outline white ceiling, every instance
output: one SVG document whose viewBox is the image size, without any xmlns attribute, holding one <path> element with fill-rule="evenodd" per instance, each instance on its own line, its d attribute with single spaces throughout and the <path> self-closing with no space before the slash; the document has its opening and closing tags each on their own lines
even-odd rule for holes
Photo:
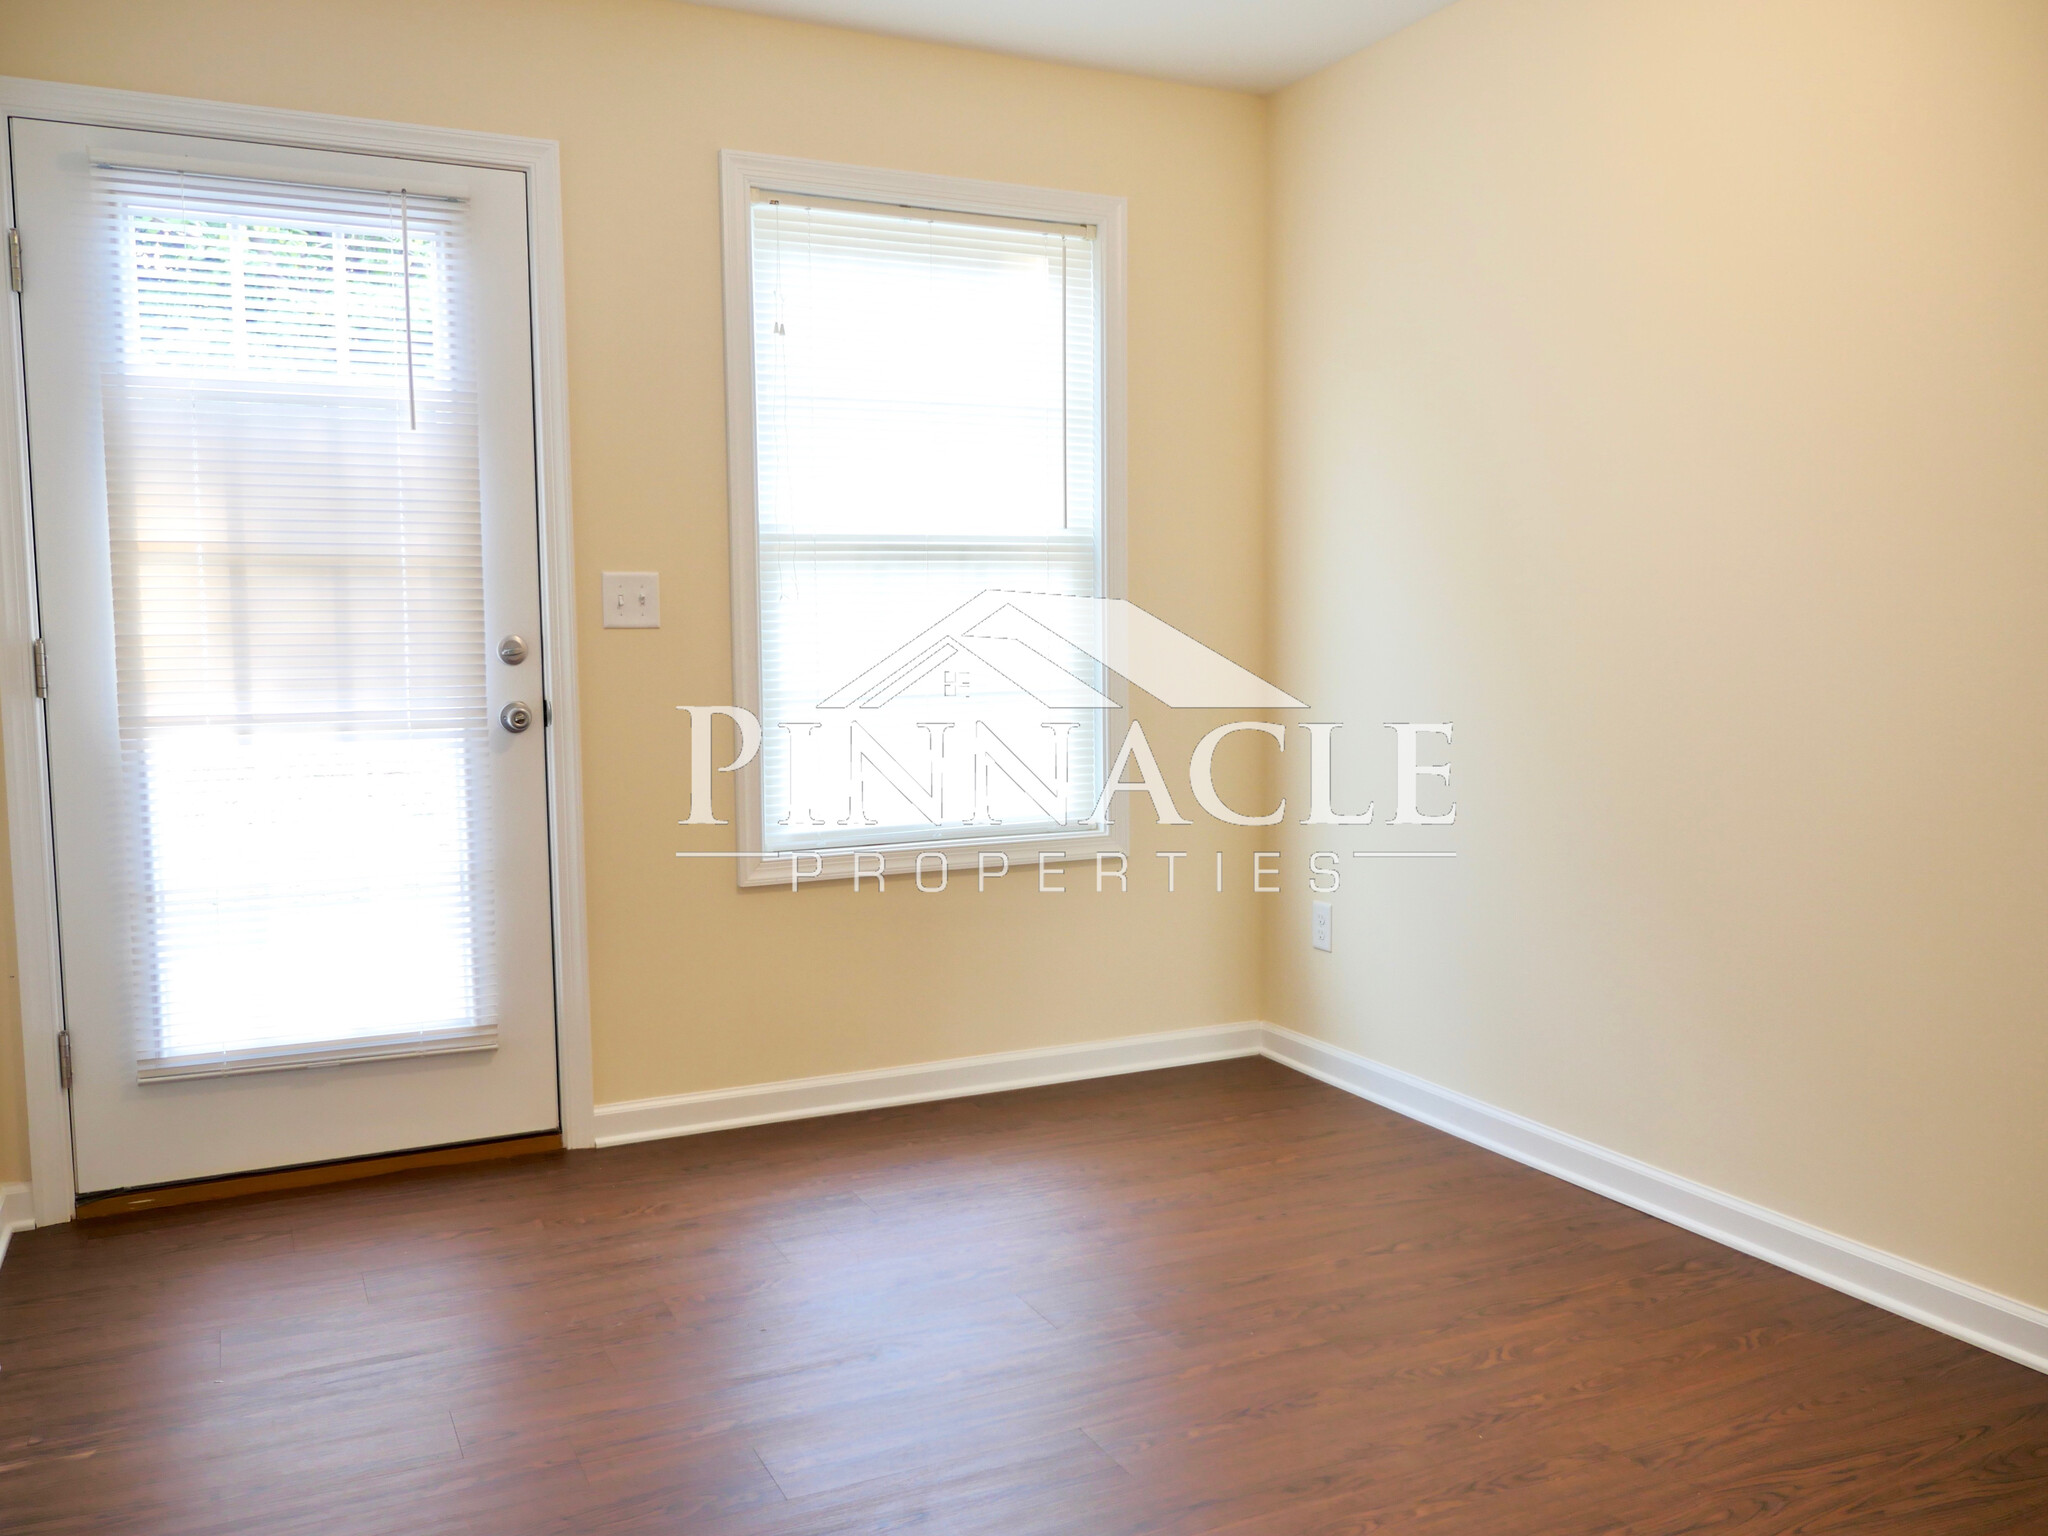
<svg viewBox="0 0 2048 1536">
<path fill-rule="evenodd" d="M 1312 73 L 1447 5 L 1451 0 L 710 0 L 723 7 L 1186 81 L 1266 92 Z"/>
</svg>

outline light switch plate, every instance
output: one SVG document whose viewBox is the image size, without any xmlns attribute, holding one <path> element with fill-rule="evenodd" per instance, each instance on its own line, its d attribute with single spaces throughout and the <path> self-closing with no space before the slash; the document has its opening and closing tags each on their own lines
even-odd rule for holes
<svg viewBox="0 0 2048 1536">
<path fill-rule="evenodd" d="M 653 572 L 605 572 L 602 576 L 603 628 L 658 628 L 660 624 L 659 576 Z"/>
<path fill-rule="evenodd" d="M 1311 942 L 1314 949 L 1322 951 L 1333 951 L 1333 918 L 1332 903 L 1325 901 L 1311 901 Z"/>
</svg>

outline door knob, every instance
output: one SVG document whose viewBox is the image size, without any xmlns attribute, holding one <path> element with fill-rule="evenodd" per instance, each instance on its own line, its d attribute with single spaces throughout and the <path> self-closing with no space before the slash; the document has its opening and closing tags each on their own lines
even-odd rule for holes
<svg viewBox="0 0 2048 1536">
<path fill-rule="evenodd" d="M 534 716 L 531 707 L 523 702 L 516 701 L 505 706 L 500 715 L 501 726 L 509 732 L 516 733 L 524 732 L 532 724 Z"/>
</svg>

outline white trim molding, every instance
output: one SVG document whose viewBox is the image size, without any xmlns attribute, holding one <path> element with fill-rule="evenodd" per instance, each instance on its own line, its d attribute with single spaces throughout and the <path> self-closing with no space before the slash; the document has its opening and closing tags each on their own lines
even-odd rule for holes
<svg viewBox="0 0 2048 1536">
<path fill-rule="evenodd" d="M 31 1189 L 26 1183 L 0 1184 L 0 1263 L 4 1261 L 13 1234 L 32 1229 L 35 1225 Z"/>
<path fill-rule="evenodd" d="M 1257 1055 L 1263 1051 L 1264 1025 L 1254 1022 L 1215 1025 L 1066 1046 L 1045 1047 L 597 1106 L 597 1146 L 604 1147 L 781 1121 L 975 1095 Z"/>
<path fill-rule="evenodd" d="M 507 169 L 526 176 L 534 362 L 537 469 L 544 599 L 542 646 L 548 712 L 549 812 L 554 913 L 559 1105 L 564 1142 L 574 1148 L 593 1144 L 592 1096 L 568 431 L 565 300 L 558 146 L 553 141 L 0 77 L 0 117 L 28 117 Z M 35 692 L 29 645 L 37 634 L 19 307 L 4 304 L 5 358 L 0 364 L 0 684 L 0 712 L 20 977 L 34 1219 L 43 1226 L 71 1219 L 75 1196 L 67 1099 L 59 1084 L 57 1041 L 62 1025 L 54 867 L 41 710 Z M 0 200 L 13 227 L 12 183 L 0 155 Z"/>
<path fill-rule="evenodd" d="M 2040 1371 L 2048 1372 L 2048 1312 L 1704 1185 L 1377 1062 L 1278 1026 L 1266 1025 L 1262 1053 L 1284 1065 L 1415 1120 L 1926 1326 Z"/>
</svg>

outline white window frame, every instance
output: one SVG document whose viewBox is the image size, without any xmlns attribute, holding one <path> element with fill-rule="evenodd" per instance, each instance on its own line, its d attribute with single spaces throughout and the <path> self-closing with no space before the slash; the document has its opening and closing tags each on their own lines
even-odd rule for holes
<svg viewBox="0 0 2048 1536">
<path fill-rule="evenodd" d="M 721 152 L 734 688 L 733 703 L 759 716 L 761 707 L 756 424 L 753 355 L 751 208 L 756 191 L 823 197 L 933 210 L 1096 226 L 1101 288 L 1103 521 L 1102 597 L 1125 597 L 1125 199 L 1120 197 L 729 151 Z M 1018 873 L 1036 869 L 1040 855 L 1085 860 L 1099 853 L 1130 853 L 1130 821 L 1127 814 L 1101 829 L 938 843 L 907 840 L 879 849 L 884 875 L 912 874 L 921 855 L 944 854 L 949 870 L 974 870 L 982 850 L 1004 853 Z M 758 756 L 733 776 L 738 882 L 741 886 L 793 885 L 792 859 L 761 857 L 764 823 L 761 763 Z M 1105 727 L 1101 771 L 1114 760 L 1119 732 L 1116 717 L 1128 718 L 1126 683 L 1110 671 L 1105 692 L 1119 707 Z M 817 874 L 804 865 L 803 883 L 854 877 L 854 852 L 823 853 Z M 863 851 L 863 875 L 873 874 L 875 852 Z"/>
<path fill-rule="evenodd" d="M 563 1142 L 570 1148 L 596 1145 L 590 1031 L 569 453 L 565 299 L 558 145 L 550 141 L 0 76 L 0 118 L 25 117 L 514 170 L 526 176 L 534 364 L 536 479 L 541 559 L 554 953 L 557 1079 Z M 42 716 L 31 659 L 37 628 L 19 304 L 0 303 L 5 359 L 0 361 L 0 701 L 19 974 L 34 1223 L 45 1226 L 70 1220 L 76 1208 L 69 1103 L 59 1075 L 59 1038 L 64 1018 L 58 965 L 55 873 Z M 11 159 L 0 151 L 0 213 L 14 226 Z M 25 274 L 33 282 L 34 251 L 23 251 Z"/>
</svg>

